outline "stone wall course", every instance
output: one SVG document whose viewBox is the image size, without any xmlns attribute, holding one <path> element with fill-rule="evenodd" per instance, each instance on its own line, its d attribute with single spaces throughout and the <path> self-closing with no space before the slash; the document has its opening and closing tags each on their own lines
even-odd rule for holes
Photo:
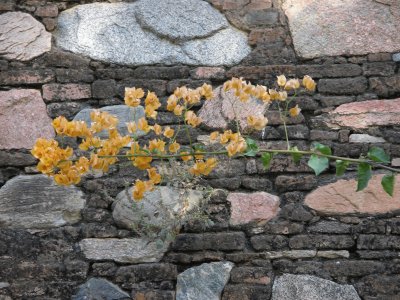
<svg viewBox="0 0 400 300">
<path fill-rule="evenodd" d="M 128 259 L 121 246 L 123 242 L 141 240 L 138 232 L 118 226 L 112 216 L 116 196 L 142 174 L 117 167 L 108 175 L 94 175 L 84 179 L 77 188 L 82 191 L 86 202 L 76 223 L 54 228 L 11 228 L 0 221 L 0 299 L 70 299 L 94 279 L 104 279 L 103 286 L 136 300 L 159 299 L 175 299 L 178 274 L 205 263 L 230 261 L 235 264 L 220 297 L 224 300 L 271 299 L 273 287 L 283 273 L 312 275 L 343 285 L 352 285 L 363 300 L 398 299 L 400 232 L 399 210 L 393 209 L 384 213 L 326 215 L 305 205 L 310 194 L 333 182 L 333 166 L 320 177 L 315 177 L 304 158 L 298 165 L 288 157 L 276 155 L 266 172 L 258 158 L 222 159 L 217 169 L 198 183 L 217 189 L 204 208 L 204 213 L 211 222 L 192 220 L 183 226 L 165 254 L 159 253 L 155 244 L 153 262 L 140 262 L 135 258 Z M 400 95 L 398 49 L 391 52 L 386 48 L 394 42 L 377 44 L 378 38 L 365 47 L 344 51 L 340 41 L 310 54 L 314 58 L 306 58 L 299 48 L 298 31 L 294 35 L 293 20 L 302 16 L 289 15 L 283 2 L 301 6 L 308 1 L 254 0 L 206 0 L 206 5 L 225 20 L 222 25 L 239 28 L 240 43 L 230 43 L 229 49 L 242 48 L 230 63 L 222 63 L 221 49 L 228 47 L 224 41 L 207 53 L 207 61 L 199 59 L 199 43 L 182 49 L 195 55 L 191 62 L 172 63 L 174 54 L 170 51 L 165 61 L 134 65 L 126 61 L 112 63 L 61 49 L 54 37 L 52 46 L 29 60 L 22 60 L 0 53 L 0 90 L 7 93 L 13 90 L 35 89 L 42 96 L 48 117 L 66 116 L 70 121 L 82 110 L 123 104 L 124 87 L 137 87 L 156 92 L 163 105 L 155 122 L 176 128 L 179 120 L 165 109 L 167 96 L 182 84 L 194 89 L 206 82 L 216 88 L 233 76 L 272 88 L 277 75 L 284 74 L 290 79 L 311 75 L 318 82 L 317 93 L 300 93 L 292 105 L 299 104 L 302 110 L 299 116 L 288 120 L 291 145 L 306 150 L 314 140 L 331 146 L 335 155 L 346 155 L 356 158 L 365 154 L 372 145 L 380 145 L 395 159 L 400 157 L 400 146 L 395 107 L 377 117 L 371 110 L 371 99 L 381 108 L 395 104 Z M 0 2 L 0 14 L 19 13 L 31 15 L 39 25 L 44 36 L 59 37 L 61 15 L 83 4 L 110 5 L 107 0 L 21 1 L 5 0 Z M 280 198 L 279 211 L 270 221 L 258 210 L 255 221 L 231 225 L 229 221 L 234 210 L 227 198 L 228 193 L 251 194 L 265 192 Z M 36 161 L 25 148 L 0 149 L 0 186 L 2 190 L 20 176 L 37 176 Z M 286 149 L 282 121 L 272 104 L 266 114 L 270 122 L 264 131 L 250 134 L 263 147 Z M 398 4 L 393 0 L 378 1 L 367 0 L 358 12 L 372 13 L 378 6 L 380 14 L 398 10 Z M 368 111 L 357 113 L 356 120 L 347 115 L 347 125 L 327 126 L 328 118 L 342 109 L 347 104 L 349 115 L 362 106 Z M 333 16 L 337 10 L 314 10 L 322 1 L 315 1 L 307 18 L 314 21 Z M 154 29 L 153 19 L 141 21 L 150 31 L 159 30 L 165 38 L 180 39 L 173 30 Z M 193 131 L 197 137 L 210 134 L 210 128 L 203 126 Z M 101 247 L 81 248 L 89 240 L 96 240 Z M 384 138 L 385 143 L 371 143 L 367 136 Z M 130 41 L 109 41 L 123 49 Z M 384 26 L 398 22 L 389 13 Z M 89 250 L 100 253 L 103 249 L 103 256 L 85 256 Z M 341 36 L 359 32 L 360 26 L 352 32 L 340 31 Z M 300 32 L 309 41 L 309 31 L 315 27 Z M 178 141 L 188 144 L 187 138 L 182 133 Z M 76 141 L 59 141 L 64 145 L 76 145 Z M 340 51 L 332 56 L 325 56 L 325 51 Z M 357 52 L 370 47 L 376 47 L 367 53 Z M 141 45 L 139 55 L 150 49 Z M 210 34 L 217 42 L 222 37 Z M 361 24 L 363 29 L 375 23 Z M 334 21 L 344 19 L 346 12 Z M 31 121 L 30 130 L 35 127 L 35 121 Z M 313 41 L 308 46 L 317 46 Z"/>
</svg>

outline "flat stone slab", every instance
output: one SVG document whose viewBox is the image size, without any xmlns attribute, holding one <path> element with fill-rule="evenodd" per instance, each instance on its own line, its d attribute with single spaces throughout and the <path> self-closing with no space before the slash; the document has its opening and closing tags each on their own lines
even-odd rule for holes
<svg viewBox="0 0 400 300">
<path fill-rule="evenodd" d="M 89 300 L 93 299 L 118 300 L 127 300 L 131 299 L 129 294 L 120 289 L 119 287 L 112 283 L 102 278 L 91 278 L 85 283 L 79 286 L 79 289 L 76 295 L 72 296 L 72 300 Z"/>
<path fill-rule="evenodd" d="M 280 201 L 279 197 L 265 192 L 259 192 L 255 193 L 229 193 L 227 197 L 227 201 L 231 202 L 231 210 L 230 225 L 241 225 L 246 224 L 252 222 L 260 222 L 265 223 L 277 216 L 280 210 L 279 205 L 280 205 Z"/>
<path fill-rule="evenodd" d="M 367 0 L 332 0 L 328 1 L 320 0 L 285 0 L 283 7 L 288 19 L 296 53 L 302 58 L 312 58 L 324 56 L 351 55 L 363 55 L 371 53 L 396 52 L 400 51 L 400 37 L 398 33 L 400 29 L 400 3 L 396 0 L 383 1 Z"/>
<path fill-rule="evenodd" d="M 342 127 L 347 127 L 357 129 L 364 129 L 373 126 L 385 126 L 400 125 L 400 98 L 390 100 L 370 100 L 366 101 L 343 104 L 338 107 L 327 115 L 322 116 L 322 120 L 329 128 L 338 129 Z"/>
<path fill-rule="evenodd" d="M 96 238 L 90 238 L 86 239 L 83 239 L 79 244 L 86 258 L 92 260 L 110 260 L 122 263 L 133 263 L 156 262 L 160 261 L 167 249 L 169 243 L 158 245 L 156 241 L 150 241 L 146 239 L 136 238 L 127 238 L 123 239 L 111 238 L 102 239 Z"/>
<path fill-rule="evenodd" d="M 206 263 L 199 266 L 190 268 L 178 275 L 177 279 L 176 296 L 176 300 L 219 300 L 222 292 L 230 276 L 230 272 L 234 265 L 232 262 L 213 262 L 211 263 Z"/>
<path fill-rule="evenodd" d="M 7 91 L 0 91 L 0 149 L 31 149 L 38 138 L 54 138 L 54 131 L 51 125 L 52 119 L 47 115 L 46 106 L 41 96 L 40 91 L 32 89 L 14 89 Z"/>
<path fill-rule="evenodd" d="M 334 282 L 317 277 L 308 275 L 302 275 L 284 274 L 281 276 L 276 278 L 272 290 L 272 300 L 361 300 L 353 286 L 349 285 L 341 285 Z"/>
<path fill-rule="evenodd" d="M 22 228 L 43 229 L 57 227 L 69 224 L 77 223 L 81 218 L 80 212 L 84 208 L 85 202 L 84 195 L 78 188 L 71 186 L 67 187 L 56 185 L 52 179 L 44 175 L 20 175 L 9 180 L 0 190 L 0 227 L 13 228 Z"/>
<path fill-rule="evenodd" d="M 185 213 L 189 213 L 201 203 L 203 199 L 202 192 L 194 190 L 182 190 L 170 187 L 160 186 L 153 191 L 145 193 L 142 201 L 138 202 L 134 201 L 132 197 L 133 187 L 128 190 L 124 190 L 117 195 L 113 212 L 113 218 L 117 225 L 124 228 L 131 229 L 139 225 L 145 220 L 147 224 L 159 229 L 172 231 L 176 230 L 178 215 L 182 216 L 182 210 L 185 206 Z"/>
<path fill-rule="evenodd" d="M 20 12 L 9 12 L 0 15 L 0 57 L 12 60 L 27 61 L 41 55 L 46 52 L 50 51 L 51 47 L 51 34 L 46 31 L 44 26 L 29 14 Z"/>
<path fill-rule="evenodd" d="M 126 123 L 131 122 L 135 122 L 137 123 L 139 119 L 145 116 L 144 110 L 142 106 L 139 106 L 135 108 L 124 105 L 115 105 L 113 106 L 106 106 L 99 109 L 101 111 L 106 112 L 117 117 L 119 121 L 117 128 L 118 132 L 122 135 L 127 135 L 129 134 Z M 74 120 L 78 120 L 85 121 L 89 127 L 91 124 L 90 113 L 95 109 L 82 109 L 74 118 Z M 102 131 L 97 135 L 103 138 L 108 138 L 108 131 Z M 138 137 L 144 135 L 144 132 L 138 130 L 136 134 Z"/>
<path fill-rule="evenodd" d="M 179 64 L 216 66 L 221 65 L 235 65 L 252 51 L 247 43 L 247 35 L 229 25 L 225 17 L 215 9 L 207 2 L 195 0 L 167 0 L 163 1 L 149 0 L 140 0 L 133 3 L 96 3 L 76 6 L 61 13 L 58 19 L 58 29 L 55 34 L 57 46 L 69 51 L 88 56 L 94 59 L 125 65 L 142 65 L 161 64 L 170 65 Z"/>
<path fill-rule="evenodd" d="M 383 189 L 381 185 L 381 180 L 384 175 L 374 175 L 369 182 L 368 187 L 359 192 L 356 192 L 357 183 L 355 179 L 349 180 L 341 180 L 318 188 L 305 197 L 305 205 L 323 215 L 344 215 L 348 214 L 373 215 L 391 213 L 400 211 L 400 178 L 398 175 L 396 178 L 393 197 L 390 197 Z"/>
<path fill-rule="evenodd" d="M 248 127 L 247 122 L 247 117 L 251 115 L 261 117 L 270 105 L 252 97 L 248 102 L 244 103 L 235 97 L 233 91 L 224 92 L 222 85 L 213 91 L 214 95 L 213 99 L 205 102 L 199 112 L 199 116 L 203 120 L 203 124 L 214 129 L 226 129 L 231 121 L 235 120 L 236 116 L 240 122 L 241 129 L 245 131 Z"/>
</svg>

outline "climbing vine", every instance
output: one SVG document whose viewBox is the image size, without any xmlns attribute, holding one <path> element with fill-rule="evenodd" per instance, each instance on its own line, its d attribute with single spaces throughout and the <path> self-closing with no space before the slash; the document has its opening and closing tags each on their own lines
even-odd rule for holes
<svg viewBox="0 0 400 300">
<path fill-rule="evenodd" d="M 144 106 L 145 116 L 126 124 L 129 134 L 122 137 L 117 129 L 119 120 L 114 116 L 106 112 L 95 110 L 90 113 L 91 124 L 89 125 L 83 121 L 69 121 L 63 116 L 57 117 L 52 123 L 57 135 L 79 138 L 79 153 L 68 147 L 62 148 L 56 140 L 38 139 L 31 152 L 39 161 L 37 168 L 40 172 L 53 177 L 58 185 L 78 184 L 83 176 L 92 170 L 108 171 L 111 165 L 127 161 L 135 168 L 147 171 L 147 180 L 137 179 L 134 184 L 133 198 L 138 201 L 143 198 L 145 193 L 154 189 L 156 185 L 162 184 L 166 179 L 157 167 L 152 163 L 156 161 L 168 162 L 172 165 L 179 160 L 186 164 L 188 173 L 192 176 L 208 176 L 217 165 L 219 156 L 238 157 L 259 157 L 267 170 L 275 153 L 290 155 L 296 164 L 304 156 L 308 156 L 308 165 L 318 176 L 329 168 L 330 160 L 335 162 L 337 176 L 342 176 L 350 165 L 357 165 L 357 191 L 361 191 L 368 185 L 373 169 L 383 169 L 389 172 L 381 180 L 383 189 L 392 197 L 394 188 L 395 176 L 400 170 L 389 166 L 390 158 L 381 148 L 372 147 L 366 155 L 357 159 L 333 155 L 329 146 L 314 142 L 309 150 L 303 151 L 291 146 L 288 136 L 287 125 L 288 120 L 299 115 L 301 108 L 297 105 L 293 105 L 293 101 L 302 89 L 312 93 L 316 88 L 316 82 L 309 76 L 305 76 L 302 80 L 288 79 L 282 74 L 277 79 L 274 87 L 270 88 L 260 85 L 254 85 L 239 78 L 233 78 L 225 83 L 223 87 L 225 92 L 231 91 L 239 102 L 247 103 L 252 98 L 267 104 L 276 103 L 283 123 L 287 148 L 283 150 L 278 150 L 261 147 L 248 135 L 254 130 L 263 130 L 268 123 L 263 111 L 247 117 L 246 124 L 240 124 L 238 117 L 232 129 L 211 132 L 207 145 L 194 141 L 189 130 L 202 124 L 201 118 L 192 109 L 203 100 L 214 101 L 212 87 L 206 84 L 196 89 L 181 87 L 177 88 L 167 101 L 166 109 L 179 118 L 179 125 L 174 128 L 157 124 L 150 125 L 150 119 L 156 120 L 161 103 L 155 93 L 138 88 L 125 88 L 125 104 L 137 111 L 140 105 Z M 185 133 L 190 144 L 182 146 L 177 140 L 180 133 Z M 101 138 L 99 133 L 107 132 L 107 138 Z M 154 136 L 148 140 L 141 137 Z"/>
</svg>

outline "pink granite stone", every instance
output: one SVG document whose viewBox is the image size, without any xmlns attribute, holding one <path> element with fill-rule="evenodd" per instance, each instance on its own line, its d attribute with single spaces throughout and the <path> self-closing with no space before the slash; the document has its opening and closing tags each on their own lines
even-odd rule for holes
<svg viewBox="0 0 400 300">
<path fill-rule="evenodd" d="M 8 91 L 0 91 L 0 149 L 31 149 L 37 138 L 54 138 L 54 131 L 51 125 L 51 120 L 47 114 L 46 107 L 41 96 L 40 91 L 31 89 L 15 89 Z"/>
<path fill-rule="evenodd" d="M 372 100 L 345 104 L 341 105 L 331 112 L 329 114 L 325 121 L 328 126 L 332 128 L 349 127 L 357 129 L 362 129 L 371 126 L 381 126 L 400 125 L 400 98 L 390 100 Z"/>
<path fill-rule="evenodd" d="M 396 178 L 394 195 L 391 197 L 384 191 L 381 185 L 381 180 L 384 175 L 374 175 L 370 181 L 367 188 L 360 192 L 356 192 L 357 180 L 341 180 L 318 188 L 308 195 L 305 200 L 305 205 L 316 211 L 322 215 L 344 215 L 348 214 L 371 215 L 391 213 L 400 211 L 400 175 Z"/>
<path fill-rule="evenodd" d="M 400 29 L 400 1 L 396 0 L 326 0 L 285 0 L 283 7 L 289 22 L 295 50 L 300 57 L 307 58 L 312 58 L 324 56 L 349 55 L 363 55 L 371 53 L 396 52 L 400 50 L 400 37 L 398 33 Z"/>
<path fill-rule="evenodd" d="M 212 100 L 206 101 L 200 110 L 199 115 L 203 121 L 203 124 L 214 129 L 226 129 L 229 123 L 234 120 L 236 116 L 240 123 L 240 127 L 244 132 L 248 128 L 247 121 L 247 117 L 251 115 L 256 116 L 263 116 L 269 105 L 257 99 L 251 98 L 248 102 L 244 103 L 235 97 L 232 91 L 224 92 L 223 87 L 219 87 L 214 90 L 214 97 Z"/>
<path fill-rule="evenodd" d="M 233 225 L 239 225 L 246 224 L 250 222 L 259 222 L 263 223 L 267 222 L 272 219 L 278 214 L 279 210 L 280 201 L 279 197 L 265 192 L 248 193 L 230 193 L 226 199 L 231 203 L 231 214 L 230 223 Z"/>
<path fill-rule="evenodd" d="M 20 12 L 9 12 L 4 14 L 0 15 L 0 57 L 2 57 L 15 60 L 26 61 L 41 55 L 51 49 L 51 34 L 46 31 L 44 26 L 29 14 Z"/>
</svg>

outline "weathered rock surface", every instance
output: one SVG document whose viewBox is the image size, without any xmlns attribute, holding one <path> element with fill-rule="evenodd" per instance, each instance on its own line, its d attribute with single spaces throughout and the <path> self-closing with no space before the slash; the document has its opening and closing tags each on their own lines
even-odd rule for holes
<svg viewBox="0 0 400 300">
<path fill-rule="evenodd" d="M 112 106 L 106 106 L 99 109 L 101 111 L 107 112 L 115 116 L 120 120 L 117 126 L 117 129 L 121 135 L 128 135 L 129 133 L 127 128 L 126 123 L 131 122 L 137 122 L 141 118 L 145 116 L 143 107 L 139 106 L 135 108 L 124 105 L 116 105 Z M 74 118 L 74 120 L 80 120 L 85 121 L 89 126 L 91 123 L 90 114 L 94 109 L 82 109 Z M 104 138 L 108 137 L 108 131 L 104 131 L 99 133 L 100 137 Z M 136 136 L 141 136 L 145 133 L 138 131 Z"/>
<path fill-rule="evenodd" d="M 159 229 L 160 230 L 174 230 L 178 225 L 177 220 L 178 214 L 182 213 L 184 207 L 187 214 L 201 203 L 203 196 L 200 191 L 192 190 L 186 191 L 168 187 L 160 186 L 151 192 L 145 193 L 144 198 L 141 202 L 137 202 L 132 199 L 132 187 L 127 191 L 123 191 L 118 194 L 116 198 L 116 203 L 113 210 L 113 217 L 116 224 L 124 228 L 131 229 L 138 226 L 145 220 L 147 224 Z"/>
<path fill-rule="evenodd" d="M 341 180 L 318 188 L 308 195 L 305 200 L 305 205 L 315 210 L 319 213 L 325 215 L 337 215 L 354 214 L 369 215 L 382 214 L 400 211 L 400 178 L 396 177 L 395 190 L 392 198 L 386 194 L 380 183 L 383 175 L 374 175 L 369 182 L 368 187 L 362 191 L 356 193 L 356 188 L 357 184 L 355 179 L 349 180 Z"/>
<path fill-rule="evenodd" d="M 45 104 L 41 96 L 40 91 L 31 89 L 13 89 L 8 91 L 0 91 L 0 149 L 18 149 L 22 148 L 31 149 L 37 138 L 54 138 L 54 131 L 51 125 L 51 119 L 48 117 Z"/>
<path fill-rule="evenodd" d="M 46 31 L 44 26 L 29 14 L 20 12 L 10 12 L 0 15 L 0 57 L 3 57 L 7 59 L 25 61 L 30 60 L 50 50 L 51 48 L 51 34 Z"/>
<path fill-rule="evenodd" d="M 264 116 L 264 113 L 269 105 L 257 99 L 252 98 L 245 104 L 235 97 L 233 91 L 224 92 L 222 85 L 214 90 L 214 98 L 209 101 L 206 101 L 200 110 L 198 116 L 202 118 L 204 124 L 209 127 L 215 129 L 225 129 L 231 121 L 235 120 L 235 115 L 238 119 L 242 130 L 246 130 L 248 126 L 247 123 L 247 117 L 251 115 L 256 116 Z"/>
<path fill-rule="evenodd" d="M 229 201 L 231 205 L 231 210 L 230 225 L 238 225 L 245 224 L 251 222 L 260 222 L 264 223 L 272 219 L 278 214 L 279 210 L 280 201 L 279 197 L 265 192 L 249 193 L 229 193 L 227 197 L 227 201 Z"/>
<path fill-rule="evenodd" d="M 203 264 L 197 267 L 190 268 L 178 275 L 176 291 L 176 300 L 219 300 L 222 291 L 229 279 L 231 269 L 233 268 L 234 264 L 230 262 L 211 262 L 213 263 Z"/>
<path fill-rule="evenodd" d="M 369 135 L 367 134 L 351 134 L 349 137 L 349 142 L 352 143 L 382 143 L 386 142 L 384 138 Z"/>
<path fill-rule="evenodd" d="M 400 50 L 400 36 L 398 32 L 400 28 L 400 3 L 395 0 L 385 1 L 388 3 L 372 0 L 337 0 L 327 1 L 319 0 L 315 1 L 307 0 L 285 0 L 283 8 L 288 18 L 296 53 L 303 58 L 313 58 L 323 56 L 348 55 L 361 55 L 370 53 L 395 52 Z"/>
<path fill-rule="evenodd" d="M 156 241 L 150 241 L 145 239 L 135 238 L 118 239 L 114 238 L 101 239 L 97 238 L 89 238 L 87 239 L 83 239 L 79 244 L 82 251 L 87 259 L 96 260 L 112 260 L 116 262 L 125 263 L 158 262 L 162 257 L 167 249 L 168 245 L 164 244 L 159 247 Z"/>
<path fill-rule="evenodd" d="M 81 211 L 85 204 L 82 192 L 75 187 L 64 187 L 56 185 L 51 178 L 41 175 L 20 175 L 9 180 L 0 190 L 0 227 L 17 228 L 49 228 L 61 226 L 78 222 L 81 218 Z"/>
<path fill-rule="evenodd" d="M 237 63 L 250 53 L 246 35 L 228 24 L 226 18 L 206 2 L 193 0 L 160 1 L 152 0 L 141 0 L 134 3 L 97 3 L 77 6 L 61 13 L 58 20 L 57 45 L 66 50 L 85 55 L 95 59 L 126 65 L 136 65 L 163 64 L 170 65 L 182 63 L 192 65 L 232 65 Z"/>
<path fill-rule="evenodd" d="M 322 117 L 323 121 L 328 127 L 336 129 L 343 127 L 348 127 L 356 129 L 360 129 L 367 128 L 371 126 L 383 126 L 400 125 L 400 98 L 390 100 L 371 100 L 360 102 L 342 104 L 329 114 Z"/>
<path fill-rule="evenodd" d="M 341 285 L 334 282 L 313 276 L 307 275 L 299 275 L 285 274 L 276 278 L 272 290 L 272 300 L 361 300 L 353 286 L 349 285 Z"/>
<path fill-rule="evenodd" d="M 90 300 L 94 299 L 117 300 L 126 300 L 131 299 L 128 293 L 127 293 L 122 290 L 117 286 L 110 282 L 104 279 L 100 278 L 91 278 L 85 283 L 80 286 L 77 294 L 72 297 L 73 300 Z"/>
</svg>

